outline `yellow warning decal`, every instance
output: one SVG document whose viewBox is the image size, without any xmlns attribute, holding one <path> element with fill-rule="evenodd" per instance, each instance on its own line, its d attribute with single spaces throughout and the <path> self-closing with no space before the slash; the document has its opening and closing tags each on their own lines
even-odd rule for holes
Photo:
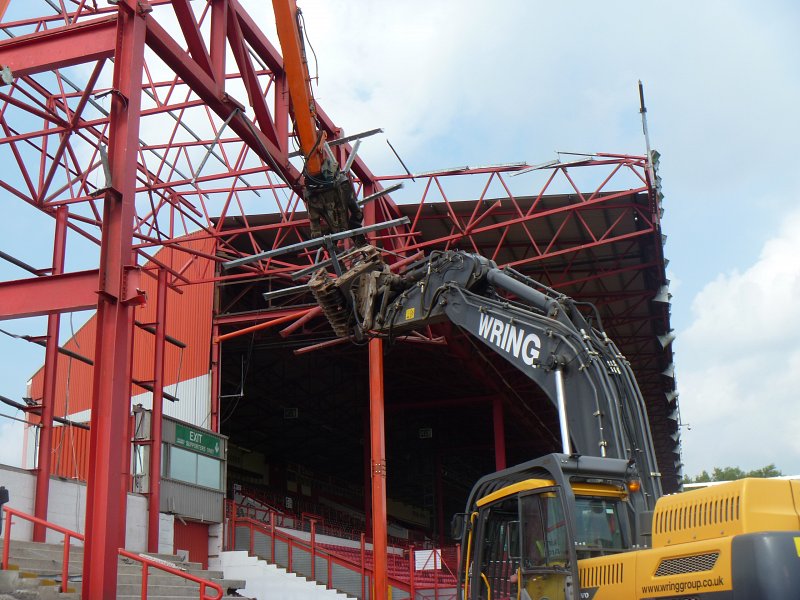
<svg viewBox="0 0 800 600">
<path fill-rule="evenodd" d="M 800 537 L 794 537 L 794 541 L 798 557 L 800 557 Z"/>
<path fill-rule="evenodd" d="M 415 308 L 407 308 L 405 312 L 405 320 L 410 320 L 414 318 L 415 316 Z"/>
</svg>

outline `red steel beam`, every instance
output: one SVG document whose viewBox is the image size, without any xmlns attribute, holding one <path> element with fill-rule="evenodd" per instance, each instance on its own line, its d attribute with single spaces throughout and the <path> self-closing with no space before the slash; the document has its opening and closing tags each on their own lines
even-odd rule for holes
<svg viewBox="0 0 800 600">
<path fill-rule="evenodd" d="M 39 443 L 34 510 L 34 517 L 47 521 L 52 451 L 53 422 L 56 393 L 56 381 L 59 347 L 60 314 L 55 313 L 48 316 L 47 335 L 43 383 L 43 395 L 41 405 L 41 417 L 39 435 Z M 68 208 L 64 207 L 57 210 L 54 240 L 52 270 L 53 275 L 59 275 L 63 273 L 65 261 Z M 33 530 L 33 542 L 45 542 L 46 528 L 37 522 Z"/>
<path fill-rule="evenodd" d="M 493 420 L 494 442 L 495 466 L 497 471 L 502 470 L 506 468 L 506 455 L 505 432 L 504 421 L 503 398 L 499 395 L 494 397 L 492 407 Z"/>
<path fill-rule="evenodd" d="M 288 155 L 275 145 L 264 132 L 253 125 L 241 111 L 239 105 L 224 93 L 222 86 L 203 71 L 191 57 L 172 38 L 165 30 L 152 19 L 147 19 L 147 44 L 177 75 L 183 79 L 200 98 L 223 120 L 227 120 L 234 111 L 240 111 L 229 120 L 229 127 L 258 155 L 268 163 L 277 168 L 281 176 L 291 184 L 296 185 L 300 178 L 300 172 L 289 162 Z M 225 49 L 215 49 L 212 44 L 212 52 Z M 212 54 L 212 64 L 217 59 Z"/>
<path fill-rule="evenodd" d="M 316 307 L 312 308 L 293 312 L 287 315 L 280 317 L 229 333 L 220 335 L 211 342 L 219 343 L 243 335 L 268 328 L 301 318 L 309 312 L 314 310 Z"/>
<path fill-rule="evenodd" d="M 100 261 L 100 297 L 96 320 L 95 364 L 92 395 L 89 469 L 86 506 L 86 539 L 82 593 L 83 600 L 117 597 L 117 549 L 125 546 L 127 492 L 129 481 L 128 451 L 130 442 L 127 436 L 130 413 L 131 365 L 134 313 L 133 305 L 124 301 L 127 271 L 131 268 L 136 179 L 138 161 L 139 131 L 146 28 L 146 20 L 134 0 L 121 0 L 118 6 L 118 31 L 112 87 L 118 92 L 111 96 L 108 157 L 112 186 L 105 195 Z"/>
<path fill-rule="evenodd" d="M 387 532 L 386 471 L 384 417 L 383 341 L 374 337 L 369 343 L 370 432 L 371 444 L 371 503 L 373 543 L 375 600 L 387 600 L 388 588 L 387 565 Z"/>
<path fill-rule="evenodd" d="M 45 315 L 53 313 L 77 311 L 92 309 L 97 306 L 98 270 L 91 270 L 36 278 L 0 282 L 0 320 Z"/>
<path fill-rule="evenodd" d="M 173 0 L 172 5 L 184 36 L 187 42 L 188 49 L 192 57 L 205 72 L 213 78 L 215 77 L 211 63 L 211 59 L 200 31 L 192 9 L 188 0 Z"/>
<path fill-rule="evenodd" d="M 159 553 L 159 534 L 160 508 L 163 404 L 166 330 L 166 314 L 168 285 L 167 278 L 167 270 L 159 269 L 158 274 L 153 362 L 153 382 L 150 442 L 148 513 L 148 525 L 147 542 L 148 552 Z"/>
<path fill-rule="evenodd" d="M 113 16 L 79 22 L 75 24 L 21 36 L 0 42 L 0 66 L 9 67 L 14 78 L 112 57 L 114 53 L 117 28 L 117 16 Z"/>
</svg>

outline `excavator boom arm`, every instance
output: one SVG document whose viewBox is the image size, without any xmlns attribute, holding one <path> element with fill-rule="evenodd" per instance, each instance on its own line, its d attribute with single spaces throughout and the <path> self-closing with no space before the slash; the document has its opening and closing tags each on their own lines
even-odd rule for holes
<svg viewBox="0 0 800 600">
<path fill-rule="evenodd" d="M 392 336 L 441 321 L 450 321 L 463 329 L 537 383 L 559 411 L 563 453 L 630 460 L 636 467 L 644 485 L 639 510 L 651 510 L 662 492 L 645 405 L 629 364 L 604 332 L 592 326 L 574 301 L 515 272 L 498 269 L 494 263 L 483 257 L 458 251 L 436 252 L 412 267 L 402 276 L 391 274 L 375 253 L 354 262 L 354 267 L 339 280 L 320 278 L 311 287 L 338 334 L 364 336 L 370 331 Z M 339 302 L 337 307 L 331 302 L 332 288 L 338 288 Z"/>
</svg>

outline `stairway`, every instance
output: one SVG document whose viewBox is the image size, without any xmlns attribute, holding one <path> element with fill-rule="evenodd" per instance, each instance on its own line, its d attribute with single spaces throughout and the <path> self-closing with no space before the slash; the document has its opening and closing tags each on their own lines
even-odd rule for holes
<svg viewBox="0 0 800 600">
<path fill-rule="evenodd" d="M 226 577 L 245 579 L 247 583 L 245 588 L 239 591 L 245 596 L 263 600 L 277 599 L 284 600 L 347 600 L 351 597 L 332 589 L 328 589 L 323 585 L 293 573 L 288 572 L 282 568 L 253 556 L 249 556 L 246 551 L 223 551 L 218 559 L 219 565 Z"/>
<path fill-rule="evenodd" d="M 10 597 L 21 600 L 50 599 L 78 600 L 80 596 L 83 561 L 83 547 L 73 546 L 70 550 L 69 573 L 69 593 L 59 593 L 63 555 L 63 544 L 49 544 L 12 540 L 9 555 L 9 571 L 0 571 L 0 600 Z M 199 598 L 199 584 L 151 567 L 148 579 L 148 600 L 163 600 L 175 598 Z M 117 600 L 139 600 L 141 596 L 142 563 L 120 556 L 118 571 Z M 246 585 L 246 581 L 224 579 L 221 571 L 207 571 L 198 563 L 187 562 L 174 555 L 155 554 L 150 556 L 169 563 L 186 572 L 215 582 L 222 586 L 224 592 L 230 594 Z M 226 598 L 241 598 L 241 596 L 222 596 Z M 0 547 L 1 552 L 5 540 L 1 540 Z"/>
</svg>

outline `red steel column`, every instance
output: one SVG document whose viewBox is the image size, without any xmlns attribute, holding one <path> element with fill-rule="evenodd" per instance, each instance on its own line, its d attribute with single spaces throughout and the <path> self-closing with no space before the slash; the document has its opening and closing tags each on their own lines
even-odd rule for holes
<svg viewBox="0 0 800 600">
<path fill-rule="evenodd" d="M 158 553 L 159 542 L 160 498 L 163 403 L 165 342 L 166 334 L 167 274 L 166 269 L 158 269 L 158 284 L 156 304 L 156 319 L 154 341 L 153 396 L 151 419 L 149 477 L 148 516 L 148 533 L 147 538 L 148 552 Z"/>
<path fill-rule="evenodd" d="M 132 341 L 133 306 L 122 301 L 126 297 L 131 258 L 143 62 L 146 26 L 144 14 L 138 12 L 139 4 L 131 0 L 121 0 L 118 6 L 118 29 L 112 88 L 109 136 L 109 158 L 112 188 L 105 193 L 100 268 L 96 344 L 92 397 L 89 469 L 86 512 L 86 538 L 82 595 L 83 600 L 116 598 L 117 572 L 117 551 L 125 542 L 126 507 L 129 466 L 125 459 L 130 441 L 126 435 L 130 410 L 130 361 Z"/>
<path fill-rule="evenodd" d="M 381 338 L 373 338 L 369 343 L 370 420 L 371 433 L 372 518 L 375 600 L 386 600 L 388 591 L 387 564 L 387 530 L 386 485 L 385 437 L 384 426 L 383 346 Z"/>
<path fill-rule="evenodd" d="M 435 495 L 436 517 L 436 530 L 438 534 L 438 542 L 440 547 L 444 545 L 446 541 L 446 527 L 444 507 L 444 500 L 443 469 L 441 452 L 437 450 L 435 458 Z"/>
<path fill-rule="evenodd" d="M 60 320 L 60 313 L 53 313 L 48 316 L 47 335 L 43 383 L 43 391 L 37 467 L 37 474 L 34 516 L 47 521 L 50 477 L 52 458 L 53 419 L 55 406 Z M 62 205 L 56 212 L 52 271 L 52 275 L 60 275 L 64 272 L 68 208 Z M 44 542 L 46 535 L 45 526 L 34 523 L 33 534 L 33 541 Z"/>
<path fill-rule="evenodd" d="M 216 432 L 220 431 L 219 415 L 220 411 L 220 383 L 221 359 L 220 344 L 218 340 L 219 332 L 219 326 L 215 324 L 212 327 L 211 356 L 211 384 L 210 407 L 211 412 L 210 425 L 210 429 Z"/>
<path fill-rule="evenodd" d="M 493 400 L 493 417 L 494 441 L 496 470 L 501 470 L 506 468 L 506 454 L 503 407 L 502 397 L 496 395 Z"/>
<path fill-rule="evenodd" d="M 366 493 L 364 499 L 365 523 L 365 533 L 367 538 L 371 540 L 373 535 L 372 526 L 372 494 L 371 490 L 372 486 L 371 449 L 369 445 L 363 444 L 364 464 L 364 485 Z M 370 415 L 365 413 L 363 427 L 364 439 L 370 439 Z"/>
<path fill-rule="evenodd" d="M 211 348 L 211 376 L 210 411 L 210 429 L 215 432 L 220 432 L 220 426 L 219 417 L 220 411 L 220 395 L 221 355 L 220 348 L 221 344 L 218 339 L 219 335 L 219 327 L 217 324 L 217 319 L 219 312 L 219 287 L 215 285 L 213 292 L 212 327 Z M 215 238 L 212 254 L 216 254 L 218 244 Z M 219 275 L 220 271 L 220 266 L 215 267 L 215 275 Z"/>
</svg>

